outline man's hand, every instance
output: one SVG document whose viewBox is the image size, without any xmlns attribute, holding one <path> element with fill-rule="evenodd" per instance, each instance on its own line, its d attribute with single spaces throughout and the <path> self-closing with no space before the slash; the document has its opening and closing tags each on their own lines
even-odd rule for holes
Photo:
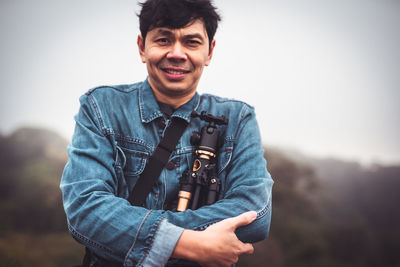
<svg viewBox="0 0 400 267">
<path fill-rule="evenodd" d="M 254 250 L 251 244 L 241 242 L 235 234 L 236 228 L 249 224 L 254 221 L 257 215 L 253 210 L 242 214 L 238 216 L 226 219 L 210 226 L 204 231 L 185 230 L 178 241 L 174 251 L 172 257 L 192 260 L 197 262 L 203 266 L 211 267 L 216 266 L 230 266 L 238 261 L 240 254 L 251 254 Z"/>
</svg>

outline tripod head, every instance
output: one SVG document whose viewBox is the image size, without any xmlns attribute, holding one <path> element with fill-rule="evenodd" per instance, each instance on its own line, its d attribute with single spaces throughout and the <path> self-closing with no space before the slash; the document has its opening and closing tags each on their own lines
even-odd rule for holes
<svg viewBox="0 0 400 267">
<path fill-rule="evenodd" d="M 208 122 L 209 122 L 209 126 L 214 127 L 215 129 L 215 125 L 227 125 L 228 123 L 228 119 L 223 116 L 215 116 L 211 114 L 209 114 L 205 111 L 201 111 L 201 113 L 196 112 L 198 111 L 193 110 L 191 114 L 191 117 L 195 118 L 198 117 L 202 120 Z"/>
<path fill-rule="evenodd" d="M 195 118 L 198 117 L 202 120 L 208 122 L 209 124 L 201 129 L 201 133 L 197 132 L 193 132 L 190 140 L 191 144 L 197 146 L 199 150 L 207 151 L 215 154 L 218 146 L 219 136 L 219 132 L 216 128 L 216 125 L 227 125 L 228 119 L 223 116 L 216 116 L 206 113 L 206 111 L 202 111 L 201 113 L 194 111 L 190 115 Z"/>
</svg>

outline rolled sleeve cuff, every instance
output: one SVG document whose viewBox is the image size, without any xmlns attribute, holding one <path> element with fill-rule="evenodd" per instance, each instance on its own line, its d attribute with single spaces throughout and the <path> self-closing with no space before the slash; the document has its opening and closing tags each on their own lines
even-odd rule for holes
<svg viewBox="0 0 400 267">
<path fill-rule="evenodd" d="M 153 243 L 149 252 L 146 258 L 142 263 L 144 267 L 151 266 L 164 266 L 167 262 L 171 255 L 184 229 L 180 227 L 174 225 L 170 223 L 164 218 L 160 224 L 154 239 Z"/>
</svg>

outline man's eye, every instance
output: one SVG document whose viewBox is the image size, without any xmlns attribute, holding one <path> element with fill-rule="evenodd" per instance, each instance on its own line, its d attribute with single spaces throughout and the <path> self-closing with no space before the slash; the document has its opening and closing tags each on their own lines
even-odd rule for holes
<svg viewBox="0 0 400 267">
<path fill-rule="evenodd" d="M 170 41 L 166 38 L 160 38 L 156 40 L 157 43 L 162 44 L 168 44 L 169 42 Z"/>
<path fill-rule="evenodd" d="M 193 46 L 197 46 L 201 44 L 201 42 L 197 40 L 189 40 L 187 41 L 188 45 Z"/>
</svg>

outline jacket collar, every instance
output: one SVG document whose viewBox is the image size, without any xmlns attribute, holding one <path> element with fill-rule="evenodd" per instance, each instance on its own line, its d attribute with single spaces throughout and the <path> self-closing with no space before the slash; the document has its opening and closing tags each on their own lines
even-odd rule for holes
<svg viewBox="0 0 400 267">
<path fill-rule="evenodd" d="M 147 78 L 142 84 L 142 85 L 139 89 L 139 104 L 140 116 L 143 123 L 149 123 L 155 119 L 163 116 L 160 110 L 152 89 L 149 84 Z M 200 101 L 200 95 L 196 92 L 192 99 L 188 102 L 181 106 L 173 113 L 171 117 L 177 117 L 186 120 L 189 124 L 190 120 L 192 111 L 198 108 Z"/>
</svg>

